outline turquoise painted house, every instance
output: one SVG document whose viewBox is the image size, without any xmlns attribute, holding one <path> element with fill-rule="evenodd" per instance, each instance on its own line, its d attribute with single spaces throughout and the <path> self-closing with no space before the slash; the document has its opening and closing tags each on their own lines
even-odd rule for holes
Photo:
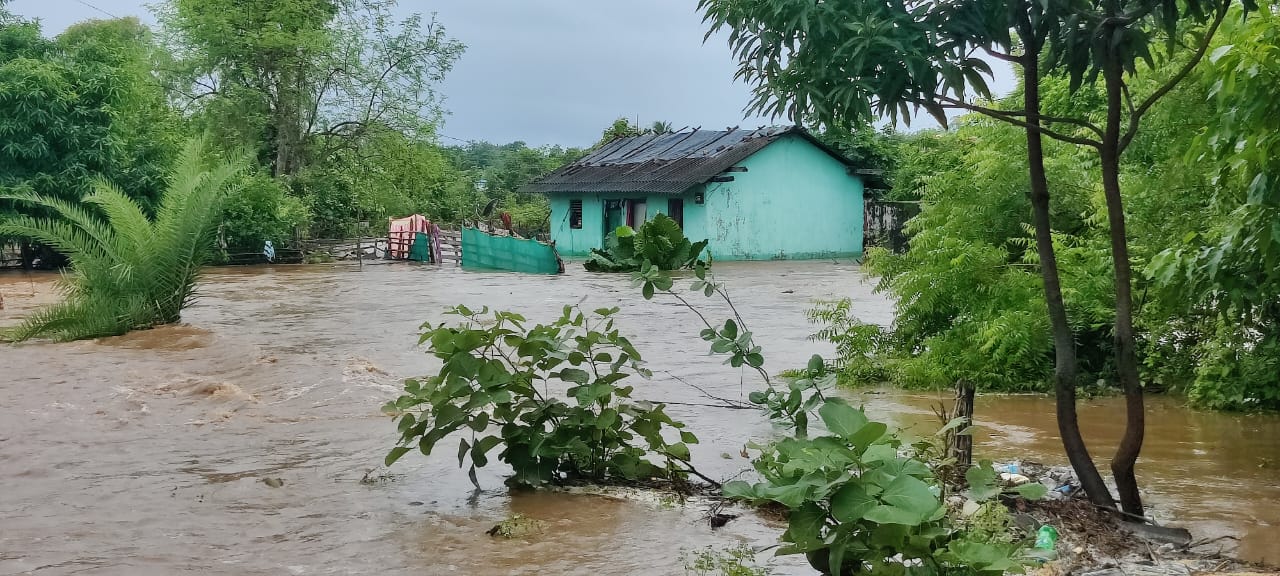
<svg viewBox="0 0 1280 576">
<path fill-rule="evenodd" d="M 861 258 L 863 243 L 863 180 L 851 162 L 799 127 L 716 131 L 698 130 L 620 138 L 526 186 L 522 191 L 549 195 L 551 206 L 551 238 L 562 255 L 579 258 L 602 246 L 605 235 L 622 224 L 636 227 L 661 212 L 676 220 L 691 240 L 709 239 L 709 251 L 715 260 L 763 260 L 831 258 Z"/>
</svg>

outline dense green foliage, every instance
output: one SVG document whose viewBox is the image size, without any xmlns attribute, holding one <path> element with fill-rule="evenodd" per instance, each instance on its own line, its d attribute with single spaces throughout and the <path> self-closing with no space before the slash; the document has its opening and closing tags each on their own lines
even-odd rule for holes
<svg viewBox="0 0 1280 576">
<path fill-rule="evenodd" d="M 416 447 L 427 456 L 439 441 L 458 431 L 465 431 L 458 448 L 459 466 L 469 459 L 471 479 L 475 482 L 475 468 L 487 465 L 489 451 L 501 445 L 499 459 L 513 468 L 509 484 L 532 488 L 572 480 L 617 480 L 684 479 L 690 454 L 688 446 L 698 439 L 664 413 L 664 405 L 630 400 L 634 387 L 619 383 L 632 376 L 649 377 L 639 352 L 614 326 L 615 309 L 598 309 L 590 316 L 567 306 L 557 321 L 525 328 L 527 321 L 517 313 L 472 311 L 461 305 L 449 312 L 463 318 L 461 325 L 428 327 L 420 339 L 443 364 L 438 374 L 424 380 L 407 380 L 404 394 L 383 409 L 399 417 L 400 444 L 385 459 L 388 466 Z M 678 435 L 678 441 L 667 440 L 663 432 Z"/>
<path fill-rule="evenodd" d="M 1214 59 L 1150 111 L 1147 131 L 1139 134 L 1124 157 L 1130 247 L 1136 268 L 1150 271 L 1135 281 L 1139 354 L 1147 387 L 1187 393 L 1194 404 L 1217 409 L 1279 408 L 1280 378 L 1273 369 L 1280 360 L 1276 337 L 1273 224 L 1280 220 L 1269 199 L 1275 127 L 1269 97 L 1278 67 L 1260 47 L 1274 17 L 1264 12 L 1243 23 L 1229 19 Z M 894 195 L 916 194 L 924 205 L 921 215 L 909 223 L 910 249 L 902 254 L 870 251 L 867 268 L 879 276 L 878 289 L 897 298 L 896 322 L 890 331 L 867 326 L 821 305 L 814 310 L 822 339 L 834 342 L 847 380 L 862 384 L 887 380 L 906 386 L 947 387 L 960 378 L 990 391 L 1046 390 L 1054 360 L 1033 243 L 1025 164 L 1019 157 L 1020 129 L 970 115 L 949 131 L 927 130 L 903 138 L 896 163 Z M 1083 386 L 1113 381 L 1112 350 L 1113 291 L 1106 221 L 1094 216 L 1104 210 L 1099 181 L 1091 174 L 1093 159 L 1069 146 L 1048 142 L 1045 161 L 1052 197 L 1054 238 Z M 1099 104 L 1099 93 L 1085 89 L 1071 96 L 1068 77 L 1041 79 L 1047 114 L 1079 112 Z M 1221 92 L 1228 85 L 1237 91 L 1230 99 Z M 1151 83 L 1167 72 L 1151 70 Z"/>
<path fill-rule="evenodd" d="M 692 267 L 699 263 L 701 254 L 708 244 L 707 240 L 692 242 L 685 237 L 679 225 L 671 218 L 663 214 L 659 214 L 634 230 L 628 226 L 621 226 L 606 236 L 603 249 L 592 249 L 591 257 L 585 262 L 586 270 L 596 272 L 636 272 L 647 266 L 655 267 L 659 270 L 673 270 Z"/>
<path fill-rule="evenodd" d="M 76 24 L 52 41 L 41 36 L 39 24 L 5 15 L 0 7 L 0 186 L 27 190 L 45 197 L 74 201 L 91 191 L 96 176 L 120 185 L 150 213 L 154 211 L 165 185 L 164 178 L 178 149 L 178 115 L 167 106 L 166 95 L 150 75 L 160 56 L 148 30 L 134 18 Z M 20 209 L 12 203 L 0 203 L 0 213 Z M 49 214 L 27 206 L 21 210 L 34 214 Z"/>
<path fill-rule="evenodd" d="M 463 46 L 448 36 L 441 22 L 415 13 L 401 18 L 395 0 L 272 0 L 245 5 L 231 0 L 171 0 L 154 5 L 159 22 L 156 35 L 133 18 L 88 21 L 71 27 L 52 40 L 43 37 L 38 23 L 0 12 L 0 184 L 74 201 L 90 192 L 94 178 L 105 177 L 153 214 L 180 142 L 193 134 L 213 134 L 212 146 L 226 151 L 250 149 L 256 161 L 250 176 L 218 215 L 219 237 L 226 253 L 258 252 L 267 239 L 282 247 L 296 239 L 344 237 L 382 232 L 388 219 L 419 212 L 438 222 L 454 224 L 477 220 L 484 205 L 496 200 L 494 215 L 510 213 L 515 231 L 530 236 L 547 232 L 549 207 L 545 197 L 516 194 L 524 184 L 582 155 L 582 150 L 477 142 L 445 147 L 437 136 L 443 115 L 438 86 L 463 53 Z M 0 201 L 0 213 L 47 214 L 39 208 Z M 60 262 L 51 251 L 40 254 L 46 265 Z"/>
<path fill-rule="evenodd" d="M 192 141 L 182 151 L 152 221 L 137 202 L 104 179 L 98 178 L 83 203 L 26 192 L 0 194 L 0 198 L 47 209 L 57 217 L 14 216 L 0 220 L 0 235 L 27 238 L 52 246 L 70 259 L 74 270 L 61 281 L 65 300 L 35 313 L 7 337 L 18 341 L 42 336 L 67 340 L 122 334 L 126 331 L 179 321 L 181 310 L 192 301 L 199 271 L 212 249 L 215 214 L 241 166 L 236 162 L 223 162 L 209 168 L 208 152 L 202 141 Z"/>
<path fill-rule="evenodd" d="M 1280 82 L 1280 57 L 1275 50 L 1280 34 L 1272 8 L 1266 6 L 1247 20 L 1230 18 L 1197 88 L 1206 91 L 1213 107 L 1201 116 L 1207 126 L 1185 161 L 1202 167 L 1195 175 L 1205 179 L 1199 204 L 1191 206 L 1181 238 L 1171 239 L 1150 264 L 1153 282 L 1165 287 L 1171 298 L 1194 305 L 1184 316 L 1169 319 L 1173 328 L 1160 334 L 1169 342 L 1165 358 L 1178 354 L 1195 359 L 1183 368 L 1196 370 L 1189 397 L 1197 403 L 1216 408 L 1247 409 L 1259 408 L 1280 409 L 1280 104 L 1275 96 Z"/>
</svg>

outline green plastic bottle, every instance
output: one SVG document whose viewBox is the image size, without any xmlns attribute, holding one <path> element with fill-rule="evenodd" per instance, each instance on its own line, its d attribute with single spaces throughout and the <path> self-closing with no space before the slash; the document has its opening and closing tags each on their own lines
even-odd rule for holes
<svg viewBox="0 0 1280 576">
<path fill-rule="evenodd" d="M 1055 549 L 1059 534 L 1055 528 L 1046 524 L 1039 529 L 1036 534 L 1036 538 L 1034 547 L 1038 549 L 1051 551 Z"/>
</svg>

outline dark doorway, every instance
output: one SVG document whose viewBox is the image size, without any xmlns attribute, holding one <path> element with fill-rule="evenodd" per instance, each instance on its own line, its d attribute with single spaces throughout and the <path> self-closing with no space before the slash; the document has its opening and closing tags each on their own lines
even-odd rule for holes
<svg viewBox="0 0 1280 576">
<path fill-rule="evenodd" d="M 684 206 L 684 202 L 682 198 L 670 198 L 668 201 L 668 207 L 667 212 L 669 217 L 672 219 L 683 229 L 684 225 L 683 216 Z"/>
</svg>

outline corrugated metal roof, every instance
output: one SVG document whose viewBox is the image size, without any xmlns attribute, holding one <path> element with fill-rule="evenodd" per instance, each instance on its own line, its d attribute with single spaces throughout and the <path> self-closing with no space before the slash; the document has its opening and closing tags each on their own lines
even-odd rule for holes
<svg viewBox="0 0 1280 576">
<path fill-rule="evenodd" d="M 615 139 L 579 160 L 564 166 L 544 177 L 523 187 L 522 192 L 544 193 L 587 192 L 633 192 L 678 194 L 695 185 L 704 183 L 786 134 L 799 134 L 848 165 L 849 161 L 819 142 L 800 127 L 770 127 L 756 130 L 696 130 Z"/>
</svg>

